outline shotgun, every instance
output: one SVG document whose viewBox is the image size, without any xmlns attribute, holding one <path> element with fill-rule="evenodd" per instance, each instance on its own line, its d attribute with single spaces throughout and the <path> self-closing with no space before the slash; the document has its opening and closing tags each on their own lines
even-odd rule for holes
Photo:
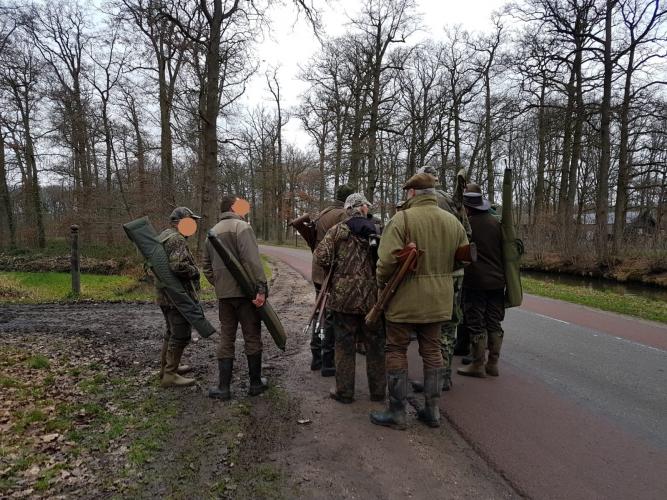
<svg viewBox="0 0 667 500">
<path fill-rule="evenodd" d="M 311 250 L 314 251 L 317 244 L 317 235 L 314 221 L 312 221 L 309 214 L 304 215 L 291 221 L 288 225 L 293 227 L 302 237 L 306 242 Z"/>
<path fill-rule="evenodd" d="M 319 323 L 322 315 L 322 311 L 324 310 L 329 293 L 332 271 L 333 273 L 333 266 L 327 274 L 318 295 L 313 309 L 309 317 L 308 322 L 304 329 L 304 334 L 308 331 L 315 319 L 316 321 L 315 327 L 319 329 Z"/>
<path fill-rule="evenodd" d="M 416 270 L 418 258 L 421 253 L 417 248 L 415 242 L 409 242 L 397 255 L 399 266 L 388 283 L 382 290 L 376 303 L 365 317 L 366 326 L 372 327 L 377 324 L 381 315 L 395 294 L 397 290 L 405 278 L 407 274 Z"/>
</svg>

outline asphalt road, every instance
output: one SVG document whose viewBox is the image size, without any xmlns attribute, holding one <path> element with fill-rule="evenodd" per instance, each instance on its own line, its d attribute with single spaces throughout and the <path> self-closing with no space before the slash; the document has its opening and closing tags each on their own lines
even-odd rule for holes
<svg viewBox="0 0 667 500">
<path fill-rule="evenodd" d="M 449 421 L 480 454 L 522 494 L 535 498 L 589 499 L 593 498 L 626 499 L 667 499 L 667 325 L 643 321 L 554 300 L 527 295 L 523 307 L 509 310 L 503 325 L 506 332 L 498 378 L 471 379 L 454 375 L 454 388 L 442 398 L 441 408 Z M 262 252 L 285 261 L 309 280 L 311 256 L 309 251 L 283 247 L 262 247 Z M 415 348 L 410 351 L 410 376 L 419 377 L 422 368 Z"/>
</svg>

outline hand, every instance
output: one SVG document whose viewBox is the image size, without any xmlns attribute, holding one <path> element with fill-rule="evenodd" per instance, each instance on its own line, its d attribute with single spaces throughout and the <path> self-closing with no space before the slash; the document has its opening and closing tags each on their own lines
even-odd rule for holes
<svg viewBox="0 0 667 500">
<path fill-rule="evenodd" d="M 258 293 L 252 303 L 258 308 L 262 307 L 264 305 L 266 297 L 264 293 Z"/>
</svg>

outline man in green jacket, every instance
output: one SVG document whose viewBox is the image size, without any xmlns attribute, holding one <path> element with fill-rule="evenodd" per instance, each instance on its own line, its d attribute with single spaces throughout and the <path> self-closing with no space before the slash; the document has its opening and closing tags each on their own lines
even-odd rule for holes
<svg viewBox="0 0 667 500">
<path fill-rule="evenodd" d="M 240 323 L 243 336 L 250 380 L 249 395 L 254 396 L 260 394 L 268 388 L 266 380 L 261 377 L 262 357 L 261 320 L 257 309 L 264 304 L 268 291 L 267 281 L 261 260 L 255 235 L 251 226 L 231 209 L 238 198 L 234 196 L 224 196 L 221 202 L 221 212 L 220 220 L 211 230 L 228 250 L 234 254 L 256 284 L 256 295 L 254 299 L 247 298 L 208 239 L 203 254 L 203 269 L 205 277 L 214 286 L 219 305 L 220 333 L 221 339 L 217 353 L 219 372 L 219 386 L 209 390 L 209 397 L 225 400 L 231 399 L 230 385 L 235 354 L 235 345 L 237 328 Z"/>
<path fill-rule="evenodd" d="M 195 384 L 195 379 L 180 376 L 192 370 L 186 365 L 179 365 L 185 348 L 190 343 L 192 327 L 172 303 L 164 289 L 158 283 L 157 290 L 157 301 L 164 315 L 166 324 L 166 331 L 163 341 L 161 356 L 160 380 L 163 387 L 180 386 L 189 386 Z M 170 227 L 164 230 L 157 238 L 163 246 L 168 259 L 170 269 L 181 281 L 185 290 L 196 302 L 198 298 L 197 293 L 200 287 L 199 280 L 200 274 L 194 258 L 187 245 L 186 238 L 178 231 L 178 224 L 184 218 L 199 219 L 188 207 L 178 207 L 171 212 L 170 219 Z"/>
<path fill-rule="evenodd" d="M 439 426 L 440 415 L 438 406 L 443 376 L 443 360 L 440 348 L 440 335 L 442 324 L 451 318 L 453 299 L 453 274 L 457 249 L 468 246 L 468 240 L 463 226 L 454 216 L 438 207 L 435 192 L 436 179 L 429 174 L 421 173 L 410 178 L 403 187 L 407 200 L 402 210 L 395 215 L 385 228 L 378 252 L 377 278 L 380 288 L 384 287 L 394 274 L 398 267 L 397 253 L 412 241 L 422 253 L 415 272 L 407 276 L 399 286 L 393 298 L 385 309 L 386 331 L 386 363 L 389 406 L 386 411 L 370 412 L 371 423 L 402 429 L 406 428 L 407 373 L 408 369 L 407 354 L 411 333 L 416 332 L 424 369 L 424 379 L 425 407 L 418 412 L 418 418 L 433 427 Z"/>
<path fill-rule="evenodd" d="M 463 266 L 453 271 L 453 286 L 454 290 L 452 312 L 451 318 L 443 323 L 441 331 L 441 348 L 444 364 L 443 391 L 448 391 L 451 387 L 452 364 L 456 341 L 457 329 L 463 318 L 462 304 L 461 300 L 464 272 Z M 472 234 L 466 211 L 462 205 L 462 199 L 459 207 L 453 196 L 436 187 L 436 199 L 439 207 L 455 216 L 463 226 L 470 241 Z M 426 166 L 419 169 L 417 173 L 427 173 L 437 178 L 437 173 L 434 167 Z M 413 381 L 412 384 L 415 391 L 423 390 L 423 385 L 419 382 Z M 458 175 L 465 177 L 463 169 Z"/>
</svg>

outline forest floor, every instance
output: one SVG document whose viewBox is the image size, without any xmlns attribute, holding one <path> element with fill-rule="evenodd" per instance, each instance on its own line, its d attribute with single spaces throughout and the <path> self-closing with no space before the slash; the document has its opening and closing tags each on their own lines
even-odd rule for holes
<svg viewBox="0 0 667 500">
<path fill-rule="evenodd" d="M 310 371 L 308 340 L 302 330 L 314 298 L 311 286 L 294 270 L 275 262 L 271 300 L 288 333 L 288 350 L 282 354 L 265 335 L 264 369 L 272 388 L 260 397 L 247 398 L 247 370 L 240 337 L 238 341 L 232 401 L 221 402 L 208 399 L 204 393 L 218 378 L 214 354 L 217 337 L 195 340 L 186 351 L 186 362 L 193 366 L 198 385 L 180 390 L 161 390 L 157 380 L 163 319 L 156 305 L 141 303 L 110 304 L 106 303 L 24 305 L 4 305 L 0 312 L 0 497 L 19 498 L 97 497 L 172 498 L 335 498 L 516 497 L 514 490 L 446 423 L 437 431 L 419 424 L 411 414 L 409 431 L 399 432 L 373 426 L 368 420 L 368 411 L 381 405 L 368 402 L 362 357 L 359 356 L 357 402 L 343 406 L 327 398 L 332 381 Z M 205 314 L 215 323 L 216 305 L 208 303 Z"/>
</svg>

